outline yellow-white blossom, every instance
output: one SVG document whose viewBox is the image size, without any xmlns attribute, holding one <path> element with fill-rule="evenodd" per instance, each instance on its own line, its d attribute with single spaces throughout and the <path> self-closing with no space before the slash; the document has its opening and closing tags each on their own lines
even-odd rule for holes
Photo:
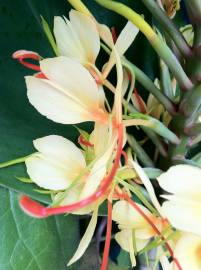
<svg viewBox="0 0 201 270">
<path fill-rule="evenodd" d="M 60 55 L 68 57 L 80 62 L 84 65 L 88 63 L 94 64 L 99 52 L 100 48 L 100 40 L 98 30 L 96 24 L 92 18 L 78 11 L 71 10 L 69 14 L 69 20 L 64 17 L 58 17 L 58 16 L 54 18 L 54 33 L 58 49 Z"/>
<path fill-rule="evenodd" d="M 107 122 L 107 114 L 103 107 L 103 95 L 89 72 L 81 64 L 66 57 L 61 56 L 59 57 L 51 58 L 43 60 L 40 63 L 41 70 L 47 79 L 42 79 L 31 76 L 26 76 L 27 93 L 30 103 L 43 115 L 56 122 L 64 124 L 73 124 L 88 121 L 94 121 Z"/>
<path fill-rule="evenodd" d="M 201 236 L 201 169 L 190 165 L 177 165 L 171 167 L 168 171 L 160 175 L 158 178 L 159 185 L 166 191 L 171 195 L 161 195 L 168 200 L 163 203 L 162 208 L 163 212 L 167 217 L 172 225 L 176 228 L 180 230 L 197 234 Z"/>
</svg>

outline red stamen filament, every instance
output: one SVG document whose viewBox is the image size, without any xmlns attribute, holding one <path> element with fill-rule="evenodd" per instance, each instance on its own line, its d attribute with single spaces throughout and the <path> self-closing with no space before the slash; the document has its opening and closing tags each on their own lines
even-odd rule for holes
<svg viewBox="0 0 201 270">
<path fill-rule="evenodd" d="M 158 229 L 152 221 L 141 209 L 128 195 L 124 193 L 125 194 L 120 194 L 120 197 L 123 198 L 128 201 L 128 202 L 143 218 L 151 225 L 153 229 L 156 233 L 159 237 L 160 235 L 161 240 L 165 241 L 165 238 Z M 168 243 L 166 241 L 165 244 L 164 244 L 169 253 L 174 261 L 175 265 L 177 266 L 178 270 L 182 270 L 182 268 L 177 258 L 174 257 L 174 254 L 172 249 Z"/>
<path fill-rule="evenodd" d="M 30 59 L 38 61 L 40 60 L 40 56 L 36 53 L 28 51 L 18 51 L 13 54 L 13 58 L 18 60 L 21 64 L 30 69 L 32 69 L 36 71 L 41 71 L 40 66 L 35 64 L 34 64 L 24 61 L 24 59 Z"/>
<path fill-rule="evenodd" d="M 40 72 L 33 75 L 37 78 L 45 79 L 48 79 L 45 75 L 44 73 Z"/>
<path fill-rule="evenodd" d="M 114 44 L 115 43 L 116 43 L 118 36 L 117 38 L 117 33 L 115 27 L 111 27 L 111 31 Z"/>
<path fill-rule="evenodd" d="M 78 139 L 78 143 L 88 147 L 94 147 L 94 144 L 93 144 L 86 140 L 84 138 L 81 134 Z"/>
<path fill-rule="evenodd" d="M 146 113 L 146 109 L 142 101 L 142 99 L 140 95 L 139 96 L 138 92 L 136 88 L 134 91 L 134 94 L 137 100 L 139 107 L 139 108 L 142 113 Z"/>
<path fill-rule="evenodd" d="M 106 239 L 104 249 L 103 258 L 100 270 L 106 270 L 108 265 L 109 252 L 110 248 L 111 237 L 112 225 L 112 204 L 108 199 L 108 211 L 107 222 Z"/>
<path fill-rule="evenodd" d="M 72 212 L 87 206 L 87 205 L 91 204 L 96 201 L 100 198 L 104 196 L 107 192 L 113 180 L 117 170 L 119 166 L 121 155 L 123 143 L 123 125 L 122 123 L 118 125 L 118 143 L 116 157 L 111 170 L 109 174 L 103 179 L 102 184 L 99 189 L 99 190 L 94 193 L 86 198 L 78 202 L 69 205 L 58 207 L 47 207 L 47 208 L 40 204 L 34 201 L 27 196 L 22 196 L 20 200 L 20 205 L 25 212 L 35 216 L 39 218 L 43 218 L 48 216 Z"/>
</svg>

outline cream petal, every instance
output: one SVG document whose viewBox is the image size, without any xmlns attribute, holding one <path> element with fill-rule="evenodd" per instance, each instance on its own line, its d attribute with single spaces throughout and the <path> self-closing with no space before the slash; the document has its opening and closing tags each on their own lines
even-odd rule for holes
<svg viewBox="0 0 201 270">
<path fill-rule="evenodd" d="M 41 114 L 54 121 L 60 123 L 65 124 L 69 124 L 78 123 L 86 121 L 93 121 L 92 115 L 82 106 L 58 90 L 58 89 L 51 85 L 49 81 L 39 79 L 32 77 L 26 77 L 26 81 L 28 90 L 27 94 L 30 102 Z"/>
<path fill-rule="evenodd" d="M 175 200 L 173 196 L 172 195 L 173 199 L 172 200 L 164 202 L 162 206 L 163 211 L 166 216 L 172 225 L 173 226 L 178 229 L 184 231 L 195 233 L 199 235 L 201 235 L 201 210 L 200 212 L 201 207 L 201 203 L 198 203 L 190 201 L 183 199 L 176 198 Z"/>
<path fill-rule="evenodd" d="M 136 37 L 137 33 L 138 35 L 139 30 L 134 24 L 129 21 L 127 23 L 121 32 L 115 44 L 115 46 L 120 56 L 122 56 L 130 46 L 133 42 Z"/>
<path fill-rule="evenodd" d="M 99 158 L 98 158 L 93 167 L 88 177 L 87 178 L 86 182 L 81 194 L 80 198 L 82 199 L 90 195 L 95 192 L 98 187 L 106 174 L 106 169 L 107 163 L 109 160 L 111 156 L 113 151 L 116 144 L 116 136 L 114 136 L 110 143 L 107 144 L 106 147 L 105 153 Z"/>
<path fill-rule="evenodd" d="M 107 46 L 108 44 L 108 47 L 112 48 L 114 44 L 113 40 L 112 35 L 109 28 L 106 25 L 102 24 L 98 24 L 98 28 L 101 39 L 106 43 Z"/>
<path fill-rule="evenodd" d="M 98 55 L 100 48 L 100 40 L 98 30 L 96 24 L 93 19 L 86 15 L 80 12 L 73 10 L 71 10 L 69 14 L 70 18 L 70 21 L 74 30 L 77 34 L 84 49 L 86 56 L 86 61 L 87 61 L 91 63 L 95 63 L 95 61 Z"/>
<path fill-rule="evenodd" d="M 60 55 L 69 57 L 70 58 L 77 60 L 83 63 L 86 62 L 86 56 L 83 48 L 78 36 L 77 35 L 72 28 L 70 23 L 66 18 L 66 22 L 62 17 L 57 16 L 55 17 L 54 18 L 54 33 L 56 40 L 57 45 Z"/>
<path fill-rule="evenodd" d="M 94 233 L 96 227 L 98 215 L 98 208 L 97 206 L 92 215 L 92 216 L 91 220 L 84 235 L 81 240 L 77 250 L 76 251 L 74 255 L 70 260 L 68 263 L 68 267 L 69 266 L 75 262 L 80 259 L 80 258 L 84 253 L 90 243 Z"/>
<path fill-rule="evenodd" d="M 112 214 L 112 219 L 118 223 L 121 227 L 133 229 L 137 230 L 141 230 L 144 229 L 150 231 L 150 235 L 152 231 L 152 228 L 142 216 L 126 201 L 121 200 L 123 201 L 118 201 L 118 202 L 114 204 Z M 147 216 L 152 217 L 152 215 L 144 206 L 137 204 L 140 208 Z M 153 232 L 152 235 L 154 234 Z"/>
<path fill-rule="evenodd" d="M 141 167 L 135 161 L 131 161 L 131 163 L 141 180 L 148 192 L 151 200 L 153 204 L 158 211 L 161 215 L 162 217 L 163 215 L 162 210 L 157 198 L 153 187 L 150 180 L 149 179 Z"/>
<path fill-rule="evenodd" d="M 134 249 L 133 242 L 132 230 L 123 230 L 115 234 L 115 239 L 120 246 L 121 248 L 130 253 L 130 256 L 132 267 L 136 266 L 136 262 Z"/>
<path fill-rule="evenodd" d="M 98 88 L 92 76 L 80 63 L 76 62 L 71 59 L 66 57 L 61 56 L 59 57 L 45 59 L 40 62 L 41 70 L 51 82 L 58 86 L 59 89 L 66 95 L 79 103 L 85 108 L 89 110 L 93 108 L 94 110 L 99 108 L 99 99 Z"/>
<path fill-rule="evenodd" d="M 58 123 L 65 124 L 73 124 L 88 121 L 94 121 L 93 117 L 86 109 L 56 88 L 50 84 L 47 80 L 40 79 L 30 76 L 26 77 L 27 92 L 28 98 L 30 102 L 41 114 L 54 121 Z"/>
<path fill-rule="evenodd" d="M 190 196 L 193 198 L 197 197 L 200 198 L 201 182 L 201 170 L 200 168 L 189 165 L 184 165 L 180 165 L 172 166 L 168 171 L 160 175 L 158 178 L 159 185 L 165 190 L 171 193 L 184 196 Z"/>
<path fill-rule="evenodd" d="M 72 176 L 68 170 L 66 170 L 57 164 L 54 163 L 43 158 L 43 156 L 39 154 L 34 154 L 26 159 L 25 163 L 27 168 L 27 172 L 30 177 L 33 181 L 35 183 L 39 186 L 46 189 L 55 190 L 62 190 L 67 188 L 71 183 L 73 179 L 71 178 Z M 69 177 L 70 174 L 70 178 Z"/>
<path fill-rule="evenodd" d="M 196 235 L 190 234 L 184 234 L 179 240 L 176 245 L 174 252 L 175 257 L 177 258 L 180 263 L 182 270 L 200 270 L 201 268 L 201 237 Z M 175 267 L 174 265 L 174 269 L 177 269 L 176 265 Z"/>
<path fill-rule="evenodd" d="M 78 174 L 80 170 L 84 169 L 86 167 L 86 163 L 83 155 L 81 151 L 74 143 L 67 139 L 61 136 L 55 135 L 50 135 L 45 137 L 37 139 L 33 141 L 34 147 L 45 156 L 48 158 L 46 159 L 54 160 L 57 162 L 65 168 L 71 168 L 71 170 L 76 171 L 77 171 L 77 175 Z"/>
</svg>

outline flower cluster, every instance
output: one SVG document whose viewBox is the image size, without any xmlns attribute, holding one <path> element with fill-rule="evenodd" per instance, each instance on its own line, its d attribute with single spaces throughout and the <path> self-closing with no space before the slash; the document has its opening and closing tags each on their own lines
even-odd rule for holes
<svg viewBox="0 0 201 270">
<path fill-rule="evenodd" d="M 165 144 L 179 144 L 180 140 L 168 127 L 175 109 L 170 100 L 162 96 L 158 80 L 151 84 L 147 78 L 151 91 L 146 103 L 135 87 L 135 75 L 140 72 L 123 56 L 138 34 L 138 29 L 129 20 L 118 37 L 105 25 L 98 23 L 92 15 L 72 9 L 69 14 L 69 19 L 60 17 L 54 17 L 54 36 L 51 41 L 56 54 L 54 58 L 44 58 L 34 52 L 22 50 L 14 53 L 12 57 L 25 66 L 36 71 L 34 75 L 25 77 L 28 100 L 40 114 L 57 123 L 68 125 L 91 121 L 94 129 L 91 133 L 78 129 L 80 135 L 78 139 L 79 147 L 68 139 L 57 135 L 50 135 L 33 141 L 36 152 L 24 159 L 28 174 L 32 182 L 49 192 L 52 198 L 52 206 L 46 207 L 25 196 L 21 197 L 20 204 L 24 211 L 30 215 L 40 218 L 63 213 L 71 213 L 79 215 L 90 214 L 91 220 L 75 254 L 68 263 L 69 266 L 81 257 L 90 243 L 96 227 L 99 206 L 106 201 L 108 205 L 106 239 L 101 270 L 107 269 L 111 234 L 112 220 L 116 223 L 119 231 L 115 235 L 115 239 L 122 249 L 129 253 L 132 266 L 136 266 L 136 254 L 149 254 L 151 249 L 156 251 L 155 261 L 160 264 L 164 270 L 199 270 L 201 266 L 201 216 L 200 211 L 201 169 L 191 165 L 176 165 L 163 172 L 153 167 L 153 161 L 144 153 L 140 144 L 131 136 L 127 132 L 127 127 L 134 126 L 141 126 L 146 134 L 151 137 L 161 155 L 167 156 L 166 149 L 159 139 L 163 138 Z M 171 18 L 179 7 L 179 1 L 158 1 Z M 108 61 L 99 68 L 95 63 L 102 49 L 108 54 Z M 152 184 L 150 178 L 156 179 L 154 186 L 161 186 L 160 193 L 163 203 L 159 203 Z M 110 72 L 115 67 L 116 75 L 115 81 L 108 79 Z M 107 99 L 108 89 L 113 95 L 112 102 Z M 170 82 L 176 90 L 175 77 Z M 144 169 L 138 164 L 138 160 L 146 165 Z M 29 59 L 39 63 L 34 65 Z M 166 2 L 171 2 L 167 7 Z M 163 69 L 165 64 L 161 62 Z"/>
</svg>

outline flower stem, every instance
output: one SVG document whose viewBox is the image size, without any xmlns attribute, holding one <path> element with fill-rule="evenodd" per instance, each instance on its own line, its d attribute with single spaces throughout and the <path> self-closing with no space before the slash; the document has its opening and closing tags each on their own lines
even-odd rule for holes
<svg viewBox="0 0 201 270">
<path fill-rule="evenodd" d="M 177 47 L 184 57 L 188 58 L 189 57 L 192 55 L 192 51 L 181 33 L 174 24 L 173 22 L 165 13 L 160 7 L 156 1 L 152 0 L 142 0 L 142 1 L 147 8 L 151 13 L 159 22 L 163 28 L 169 35 L 173 40 Z"/>
<path fill-rule="evenodd" d="M 106 239 L 104 249 L 103 258 L 100 270 L 107 270 L 109 254 L 110 246 L 111 237 L 112 223 L 112 204 L 109 199 L 108 202 L 108 209 L 107 222 Z"/>
<path fill-rule="evenodd" d="M 141 32 L 146 36 L 152 46 L 156 51 L 158 54 L 164 61 L 170 69 L 175 77 L 176 77 L 178 82 L 180 86 L 183 90 L 190 90 L 193 86 L 192 82 L 190 80 L 187 76 L 183 69 L 178 60 L 170 49 L 163 40 L 159 38 L 159 37 L 153 30 L 149 24 L 138 14 L 130 8 L 123 4 L 118 2 L 116 2 L 109 0 L 94 0 L 97 2 L 101 5 L 109 9 L 114 11 L 123 16 L 129 20 L 138 27 Z"/>
<path fill-rule="evenodd" d="M 24 156 L 26 157 L 22 157 L 12 160 L 1 163 L 0 164 L 0 168 L 3 168 L 14 165 L 25 162 L 25 160 L 30 156 Z"/>
</svg>

